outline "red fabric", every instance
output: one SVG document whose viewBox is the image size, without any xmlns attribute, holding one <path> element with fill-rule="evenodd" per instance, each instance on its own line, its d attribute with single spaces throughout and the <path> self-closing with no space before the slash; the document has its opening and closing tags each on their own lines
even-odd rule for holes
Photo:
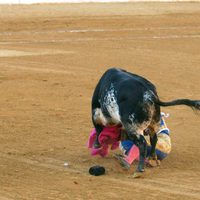
<svg viewBox="0 0 200 200">
<path fill-rule="evenodd" d="M 93 146 L 96 136 L 96 130 L 94 129 L 91 131 L 88 142 L 88 148 L 92 149 L 91 150 L 91 155 L 99 155 L 103 157 L 104 157 L 108 154 L 109 146 L 110 144 L 111 146 L 111 150 L 117 149 L 119 145 L 120 135 L 120 128 L 119 126 L 115 126 L 113 127 L 104 127 L 101 133 L 100 134 L 98 139 L 101 146 L 100 148 L 96 149 Z"/>
<path fill-rule="evenodd" d="M 137 146 L 133 144 L 133 145 L 129 151 L 128 155 L 125 157 L 125 159 L 129 164 L 133 164 L 131 163 L 135 160 L 139 160 L 139 148 Z"/>
</svg>

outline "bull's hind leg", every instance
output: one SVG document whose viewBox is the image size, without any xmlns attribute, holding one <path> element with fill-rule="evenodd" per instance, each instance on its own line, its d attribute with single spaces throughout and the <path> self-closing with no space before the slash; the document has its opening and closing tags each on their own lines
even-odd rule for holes
<svg viewBox="0 0 200 200">
<path fill-rule="evenodd" d="M 150 158 L 155 159 L 156 159 L 157 155 L 156 157 L 156 152 L 155 151 L 158 138 L 157 140 L 157 134 L 156 133 L 152 135 L 150 135 L 151 150 L 150 151 Z"/>
<path fill-rule="evenodd" d="M 157 133 L 159 129 L 159 126 L 160 116 L 161 118 L 160 113 L 160 109 L 158 106 L 155 110 L 152 121 L 149 127 L 150 131 L 149 136 L 150 134 L 150 140 L 151 148 L 149 158 L 149 165 L 153 167 L 154 166 L 158 166 L 160 164 L 158 160 L 157 159 L 156 150 L 156 146 L 158 138 L 157 137 Z"/>
<path fill-rule="evenodd" d="M 156 150 L 157 139 L 158 141 L 157 136 L 157 135 L 156 133 L 152 136 L 150 136 L 150 141 L 151 147 L 150 154 L 148 160 L 147 166 L 152 167 L 156 167 L 160 165 L 160 161 L 157 159 Z"/>
</svg>

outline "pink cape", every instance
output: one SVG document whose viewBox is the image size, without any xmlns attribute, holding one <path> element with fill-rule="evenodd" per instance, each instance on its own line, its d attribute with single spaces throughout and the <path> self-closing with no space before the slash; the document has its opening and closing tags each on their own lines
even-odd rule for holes
<svg viewBox="0 0 200 200">
<path fill-rule="evenodd" d="M 91 155 L 99 155 L 103 157 L 104 157 L 108 154 L 109 148 L 110 145 L 111 150 L 114 150 L 119 147 L 120 133 L 120 128 L 119 126 L 115 126 L 113 127 L 104 127 L 101 133 L 100 134 L 98 139 L 101 146 L 100 148 L 96 149 L 93 146 L 94 142 L 96 138 L 96 130 L 95 128 L 91 131 L 88 142 L 87 146 L 91 149 Z"/>
</svg>

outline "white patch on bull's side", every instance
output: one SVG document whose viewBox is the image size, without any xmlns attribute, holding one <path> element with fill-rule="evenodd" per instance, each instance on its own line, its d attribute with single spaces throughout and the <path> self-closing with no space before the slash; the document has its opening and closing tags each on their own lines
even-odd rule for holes
<svg viewBox="0 0 200 200">
<path fill-rule="evenodd" d="M 117 103 L 116 92 L 112 83 L 111 86 L 109 90 L 107 92 L 104 98 L 103 104 L 106 108 L 110 115 L 112 119 L 112 122 L 116 123 L 120 123 L 121 122 L 119 112 L 119 107 Z"/>
<path fill-rule="evenodd" d="M 152 103 L 152 91 L 146 91 L 143 96 L 143 100 L 144 102 L 148 102 L 151 101 Z"/>
<path fill-rule="evenodd" d="M 101 124 L 105 126 L 107 125 L 107 121 L 102 112 L 100 108 L 96 108 L 94 111 L 93 117 L 94 121 L 98 124 Z"/>
<path fill-rule="evenodd" d="M 143 96 L 143 105 L 144 103 L 143 107 L 143 111 L 147 114 L 149 119 L 147 120 L 150 121 L 151 121 L 153 117 L 154 111 L 155 113 L 155 108 L 154 103 L 152 98 L 154 94 L 153 91 L 149 90 L 150 91 L 146 91 Z M 143 122 L 144 124 L 148 124 L 148 122 Z"/>
<path fill-rule="evenodd" d="M 135 118 L 135 114 L 133 112 L 130 116 L 129 114 L 129 117 L 128 117 L 132 124 L 134 123 Z"/>
</svg>

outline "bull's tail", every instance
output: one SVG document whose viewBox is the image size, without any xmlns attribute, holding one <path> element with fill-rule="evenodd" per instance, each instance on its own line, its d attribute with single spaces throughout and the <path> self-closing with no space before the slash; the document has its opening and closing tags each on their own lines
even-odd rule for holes
<svg viewBox="0 0 200 200">
<path fill-rule="evenodd" d="M 200 112 L 200 100 L 196 100 L 184 99 L 176 99 L 178 100 L 174 100 L 169 102 L 165 102 L 158 100 L 157 99 L 156 104 L 160 105 L 161 106 L 166 106 L 164 107 L 169 106 L 184 105 L 191 107 L 193 110 L 197 110 L 197 111 L 199 110 Z"/>
</svg>

